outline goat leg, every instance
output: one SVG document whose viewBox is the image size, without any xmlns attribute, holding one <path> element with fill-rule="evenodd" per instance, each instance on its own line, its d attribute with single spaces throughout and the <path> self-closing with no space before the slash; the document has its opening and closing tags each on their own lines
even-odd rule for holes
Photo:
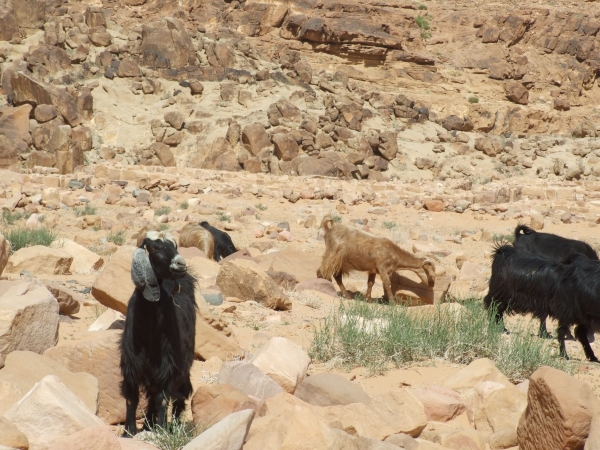
<svg viewBox="0 0 600 450">
<path fill-rule="evenodd" d="M 126 416 L 125 429 L 122 437 L 131 437 L 137 434 L 136 413 L 137 408 L 139 401 L 139 393 L 132 394 L 128 396 L 126 403 Z"/>
<path fill-rule="evenodd" d="M 388 272 L 384 270 L 380 270 L 379 273 L 382 280 L 383 285 L 385 294 L 387 297 L 388 302 L 392 303 L 393 301 L 395 304 L 395 297 L 392 292 L 390 278 Z"/>
<path fill-rule="evenodd" d="M 587 328 L 583 325 L 577 325 L 575 328 L 575 335 L 576 337 L 582 345 L 585 354 L 587 359 L 592 362 L 600 362 L 596 357 L 591 347 L 587 336 L 588 332 Z"/>
<path fill-rule="evenodd" d="M 168 404 L 168 399 L 163 390 L 155 398 L 155 402 L 157 413 L 157 418 L 156 423 L 159 427 L 164 428 L 166 427 L 167 412 Z"/>
<path fill-rule="evenodd" d="M 372 301 L 371 295 L 372 291 L 372 288 L 374 284 L 376 275 L 375 273 L 369 273 L 368 276 L 368 282 L 366 296 L 367 302 L 371 303 Z"/>
<path fill-rule="evenodd" d="M 539 318 L 540 322 L 539 332 L 538 333 L 538 337 L 547 339 L 551 339 L 552 335 L 547 331 L 546 324 L 547 315 L 543 315 L 545 316 Z"/>
<path fill-rule="evenodd" d="M 565 343 L 565 339 L 568 333 L 569 333 L 569 329 L 568 326 L 560 325 L 559 323 L 559 327 L 557 331 L 557 335 L 559 343 L 559 349 L 560 355 L 566 359 L 567 360 L 569 360 L 569 358 L 566 351 Z"/>
<path fill-rule="evenodd" d="M 343 284 L 342 279 L 342 273 L 337 273 L 339 274 L 335 274 L 334 277 L 343 294 L 346 298 L 351 300 L 352 298 L 351 296 Z"/>
<path fill-rule="evenodd" d="M 181 398 L 176 398 L 173 403 L 173 408 L 172 415 L 174 419 L 177 419 L 185 409 L 185 399 Z"/>
</svg>

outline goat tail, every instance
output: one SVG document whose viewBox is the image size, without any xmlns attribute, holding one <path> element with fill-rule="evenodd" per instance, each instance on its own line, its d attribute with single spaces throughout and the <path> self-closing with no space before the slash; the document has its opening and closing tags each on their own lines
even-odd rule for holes
<svg viewBox="0 0 600 450">
<path fill-rule="evenodd" d="M 516 228 L 514 233 L 515 241 L 518 240 L 521 235 L 526 235 L 536 233 L 532 228 L 523 224 L 518 224 Z"/>
<path fill-rule="evenodd" d="M 331 215 L 328 215 L 324 217 L 321 224 L 321 226 L 327 233 L 332 227 L 334 222 L 333 221 L 333 217 L 332 219 Z"/>
</svg>

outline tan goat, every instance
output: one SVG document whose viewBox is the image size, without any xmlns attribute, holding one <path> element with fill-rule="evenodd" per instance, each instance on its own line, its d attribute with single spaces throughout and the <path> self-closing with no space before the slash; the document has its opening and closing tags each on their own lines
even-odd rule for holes
<svg viewBox="0 0 600 450">
<path fill-rule="evenodd" d="M 318 277 L 330 280 L 334 278 L 346 298 L 351 298 L 342 281 L 342 277 L 352 271 L 368 272 L 368 287 L 366 295 L 368 303 L 372 302 L 371 293 L 376 274 L 380 274 L 387 300 L 393 299 L 390 277 L 396 270 L 410 270 L 417 274 L 429 287 L 433 287 L 435 282 L 435 266 L 430 260 L 416 256 L 400 248 L 389 239 L 372 235 L 363 231 L 340 224 L 335 224 L 330 216 L 326 216 L 321 223 L 325 233 L 324 237 L 326 248 L 321 265 L 317 273 Z"/>
<path fill-rule="evenodd" d="M 207 230 L 199 225 L 194 223 L 185 225 L 180 231 L 179 242 L 179 247 L 195 247 L 204 252 L 209 259 L 214 259 L 214 239 L 211 233 Z"/>
</svg>

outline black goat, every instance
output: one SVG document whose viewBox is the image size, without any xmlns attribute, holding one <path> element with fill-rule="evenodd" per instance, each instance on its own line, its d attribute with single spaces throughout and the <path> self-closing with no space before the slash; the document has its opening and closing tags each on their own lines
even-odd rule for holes
<svg viewBox="0 0 600 450">
<path fill-rule="evenodd" d="M 141 389 L 147 397 L 146 426 L 150 428 L 155 425 L 165 426 L 168 403 L 173 400 L 173 416 L 178 417 L 185 408 L 185 401 L 192 393 L 190 371 L 194 358 L 196 307 L 194 292 L 196 280 L 187 270 L 185 262 L 177 250 L 177 245 L 171 234 L 149 231 L 139 248 L 135 252 L 132 263 L 131 276 L 136 288 L 128 303 L 124 328 L 120 344 L 121 355 L 120 366 L 122 375 L 121 392 L 126 401 L 126 413 L 125 436 L 137 434 L 136 412 Z"/>
<path fill-rule="evenodd" d="M 568 262 L 573 256 L 581 254 L 592 260 L 599 260 L 598 256 L 595 250 L 588 244 L 584 242 L 572 239 L 565 238 L 554 234 L 537 232 L 526 225 L 519 225 L 515 228 L 514 237 L 514 247 L 521 250 L 558 262 Z M 540 326 L 538 335 L 541 337 L 551 337 L 546 328 L 546 315 L 540 318 Z"/>
<path fill-rule="evenodd" d="M 214 260 L 218 262 L 222 259 L 238 251 L 234 245 L 231 238 L 229 234 L 216 228 L 212 226 L 207 222 L 203 221 L 198 224 L 205 229 L 210 232 L 213 237 L 214 241 Z"/>
<path fill-rule="evenodd" d="M 500 322 L 504 313 L 516 313 L 523 314 L 530 313 L 536 318 L 551 316 L 559 322 L 558 337 L 561 355 L 568 359 L 564 342 L 570 325 L 576 325 L 575 335 L 582 345 L 587 358 L 591 361 L 598 362 L 588 342 L 587 332 L 600 328 L 600 262 L 590 260 L 580 255 L 575 256 L 565 263 L 558 262 L 521 251 L 508 244 L 499 244 L 494 251 L 489 291 L 483 301 L 487 309 L 493 306 L 496 308 L 496 320 Z"/>
</svg>

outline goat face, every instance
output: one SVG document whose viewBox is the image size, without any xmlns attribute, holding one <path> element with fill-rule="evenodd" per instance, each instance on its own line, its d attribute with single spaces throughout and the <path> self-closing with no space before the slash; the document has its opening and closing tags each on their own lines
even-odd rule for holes
<svg viewBox="0 0 600 450">
<path fill-rule="evenodd" d="M 182 256 L 178 253 L 176 241 L 169 233 L 161 233 L 154 231 L 149 231 L 144 240 L 142 246 L 146 248 L 152 269 L 158 279 L 178 279 L 182 278 L 186 275 L 187 271 L 186 263 Z"/>
</svg>

